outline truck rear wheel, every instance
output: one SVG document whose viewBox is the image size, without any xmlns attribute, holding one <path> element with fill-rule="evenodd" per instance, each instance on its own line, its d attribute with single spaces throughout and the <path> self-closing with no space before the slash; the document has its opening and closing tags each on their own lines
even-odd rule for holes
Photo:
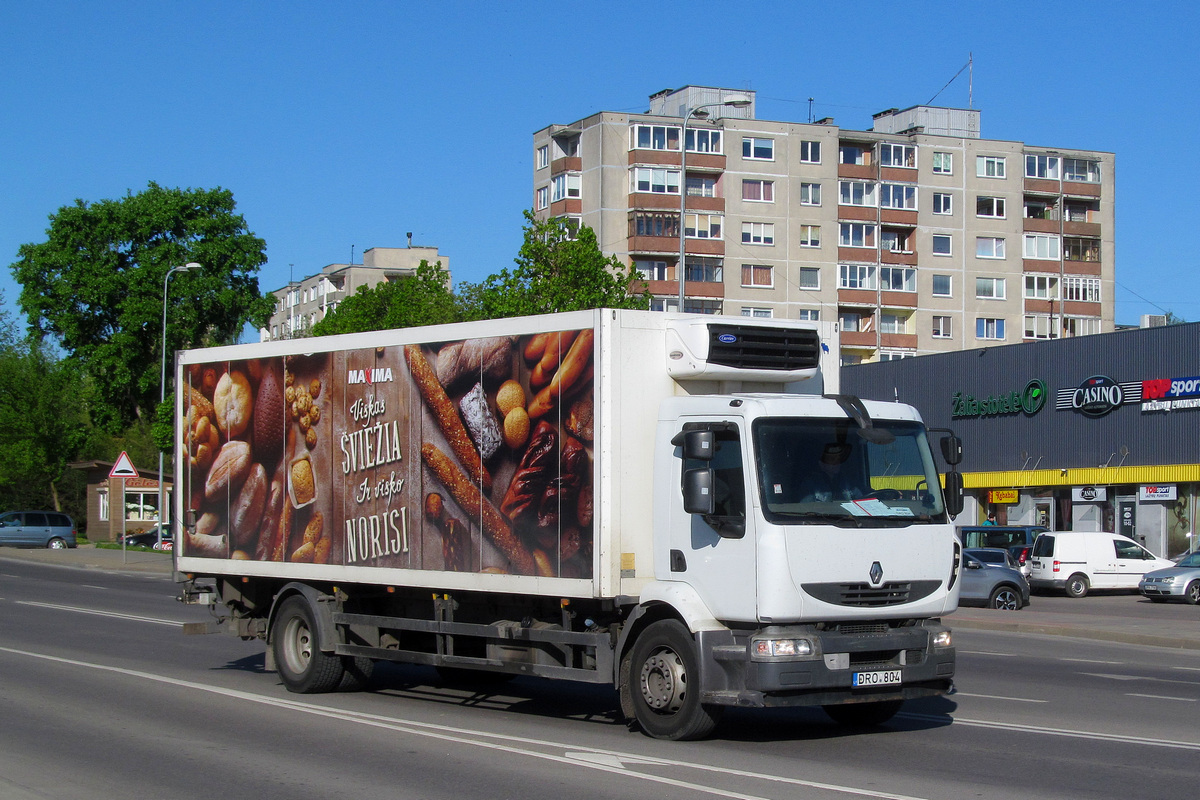
<svg viewBox="0 0 1200 800">
<path fill-rule="evenodd" d="M 295 693 L 321 693 L 333 691 L 339 687 L 345 673 L 345 666 L 341 658 L 321 651 L 314 615 L 306 599 L 298 595 L 285 599 L 277 613 L 272 630 L 272 646 L 279 675 L 288 690 Z"/>
<path fill-rule="evenodd" d="M 621 682 L 622 706 L 633 709 L 634 716 L 643 731 L 654 738 L 673 740 L 686 740 L 702 738 L 712 732 L 720 718 L 721 707 L 701 704 L 700 697 L 698 656 L 694 639 L 680 623 L 673 620 L 663 620 L 649 625 L 638 637 L 632 648 L 627 680 Z"/>
<path fill-rule="evenodd" d="M 880 725 L 891 719 L 901 708 L 904 700 L 895 700 L 882 702 L 864 703 L 855 703 L 823 706 L 823 710 L 837 723 L 851 727 L 871 727 Z"/>
</svg>

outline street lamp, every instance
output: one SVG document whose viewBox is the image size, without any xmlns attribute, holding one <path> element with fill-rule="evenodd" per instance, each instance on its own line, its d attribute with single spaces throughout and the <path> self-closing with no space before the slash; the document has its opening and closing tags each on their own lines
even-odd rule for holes
<svg viewBox="0 0 1200 800">
<path fill-rule="evenodd" d="M 162 362 L 160 382 L 160 406 L 165 400 L 166 365 L 167 355 L 167 299 L 168 283 L 172 275 L 177 272 L 202 269 L 202 265 L 195 262 L 189 262 L 182 266 L 171 267 L 164 278 L 163 290 L 162 341 Z M 164 463 L 164 452 L 160 448 L 158 467 L 159 496 L 158 503 L 159 529 L 159 542 L 163 540 L 163 526 L 166 520 L 165 505 Z"/>
<path fill-rule="evenodd" d="M 680 191 L 681 195 L 679 229 L 679 259 L 677 267 L 679 312 L 684 312 L 685 292 L 685 265 L 686 247 L 685 226 L 687 190 L 686 185 L 686 163 L 687 157 L 686 136 L 690 117 L 707 108 L 728 106 L 736 108 L 743 108 L 751 104 L 751 100 L 745 95 L 732 95 L 719 102 L 703 104 L 693 107 L 684 114 L 681 142 L 681 158 Z"/>
</svg>

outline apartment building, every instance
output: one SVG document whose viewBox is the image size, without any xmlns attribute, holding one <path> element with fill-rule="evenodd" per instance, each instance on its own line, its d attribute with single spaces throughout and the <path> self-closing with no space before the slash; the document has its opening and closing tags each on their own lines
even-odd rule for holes
<svg viewBox="0 0 1200 800">
<path fill-rule="evenodd" d="M 593 228 L 604 252 L 629 262 L 648 281 L 658 309 L 678 308 L 681 214 L 684 249 L 684 309 L 688 311 L 837 322 L 843 363 L 886 360 L 918 354 L 1113 331 L 1114 325 L 1114 154 L 980 138 L 980 111 L 924 106 L 877 113 L 868 132 L 840 128 L 830 119 L 804 123 L 756 119 L 754 91 L 688 86 L 651 95 L 646 114 L 600 112 L 568 125 L 549 125 L 533 135 L 533 206 L 538 216 L 563 216 Z"/>
<path fill-rule="evenodd" d="M 260 341 L 270 341 L 309 335 L 311 327 L 339 304 L 341 300 L 352 295 L 362 286 L 373 287 L 383 282 L 396 280 L 414 275 L 422 260 L 432 264 L 440 263 L 449 275 L 449 259 L 439 254 L 437 247 L 410 247 L 402 248 L 370 248 L 363 252 L 361 264 L 329 264 L 317 273 L 273 291 L 277 301 L 276 309 L 265 328 L 260 329 Z"/>
</svg>

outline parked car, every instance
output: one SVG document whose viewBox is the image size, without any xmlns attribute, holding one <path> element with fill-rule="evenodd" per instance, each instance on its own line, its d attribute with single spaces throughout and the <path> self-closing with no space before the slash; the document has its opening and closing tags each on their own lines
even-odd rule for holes
<svg viewBox="0 0 1200 800">
<path fill-rule="evenodd" d="M 971 605 L 1004 610 L 1018 610 L 1029 604 L 1030 595 L 1029 584 L 1019 569 L 1014 566 L 1007 551 L 1002 549 L 982 549 L 974 548 L 964 550 L 961 577 L 960 605 L 967 606 Z"/>
<path fill-rule="evenodd" d="M 1007 548 L 1017 545 L 1032 545 L 1039 534 L 1048 531 L 1046 527 L 1037 525 L 1021 526 L 965 526 L 961 528 L 959 534 L 964 548 Z"/>
<path fill-rule="evenodd" d="M 53 549 L 75 548 L 77 544 L 77 537 L 75 525 L 71 517 L 63 513 L 51 511 L 13 511 L 0 514 L 0 545 L 23 547 L 47 547 Z"/>
<path fill-rule="evenodd" d="M 159 531 L 160 525 L 156 524 L 146 531 L 124 535 L 124 542 L 125 546 L 144 546 L 159 549 L 170 550 L 173 546 L 173 533 L 169 525 L 163 529 L 162 536 L 160 542 Z"/>
<path fill-rule="evenodd" d="M 1144 596 L 1155 602 L 1174 601 L 1181 601 L 1194 605 L 1200 604 L 1200 551 L 1193 551 L 1180 560 L 1173 566 L 1147 572 L 1138 583 L 1138 590 Z"/>
<path fill-rule="evenodd" d="M 1109 532 L 1059 531 L 1040 534 L 1034 545 L 1030 583 L 1033 589 L 1053 589 L 1063 591 L 1070 597 L 1083 597 L 1092 589 L 1115 589 L 1136 590 L 1144 573 L 1175 566 L 1173 562 L 1158 557 L 1127 537 Z"/>
<path fill-rule="evenodd" d="M 1007 548 L 1019 568 L 1028 580 L 1031 577 L 1032 567 L 1032 559 L 1033 543 L 1012 545 Z"/>
</svg>

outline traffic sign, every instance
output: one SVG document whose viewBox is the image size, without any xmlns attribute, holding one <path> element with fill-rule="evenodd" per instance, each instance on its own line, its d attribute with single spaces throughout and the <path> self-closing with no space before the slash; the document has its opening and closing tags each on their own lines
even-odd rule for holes
<svg viewBox="0 0 1200 800">
<path fill-rule="evenodd" d="M 109 474 L 109 478 L 134 478 L 139 477 L 139 473 L 134 466 L 126 452 L 123 451 L 112 468 Z"/>
</svg>

